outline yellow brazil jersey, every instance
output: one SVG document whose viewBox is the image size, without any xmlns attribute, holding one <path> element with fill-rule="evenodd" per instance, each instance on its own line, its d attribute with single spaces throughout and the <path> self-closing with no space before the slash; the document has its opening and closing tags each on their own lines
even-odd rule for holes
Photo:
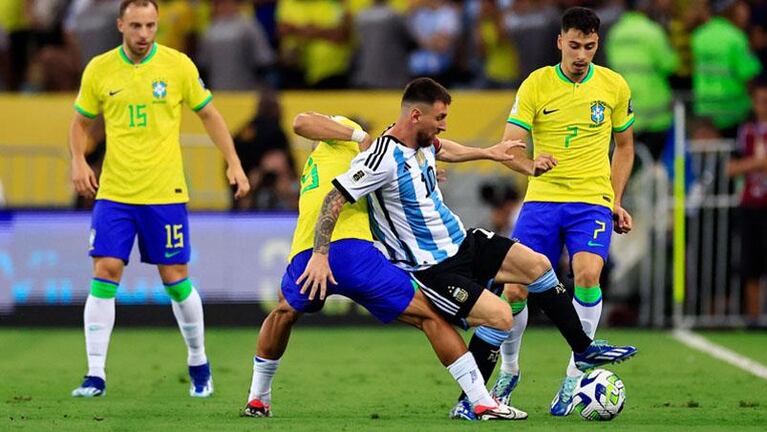
<svg viewBox="0 0 767 432">
<path fill-rule="evenodd" d="M 288 260 L 300 252 L 313 248 L 315 228 L 325 196 L 333 189 L 332 180 L 348 170 L 352 160 L 359 152 L 358 143 L 350 141 L 321 141 L 310 155 L 304 166 L 300 184 L 299 215 Z M 372 241 L 372 235 L 369 226 L 367 199 L 362 199 L 353 204 L 348 203 L 343 207 L 334 230 L 331 241 L 352 238 Z M 359 125 L 345 117 L 335 116 L 333 120 L 355 129 L 362 129 Z"/>
<path fill-rule="evenodd" d="M 89 62 L 83 74 L 80 91 L 74 108 L 83 115 L 92 118 L 103 112 L 106 126 L 107 148 L 101 175 L 97 199 L 106 199 L 129 204 L 166 204 L 188 202 L 188 192 L 183 171 L 179 135 L 183 102 L 196 111 L 202 109 L 213 98 L 201 80 L 195 66 L 187 56 L 175 50 L 156 44 L 140 64 L 134 64 L 124 53 L 122 46 L 96 57 Z"/>
<path fill-rule="evenodd" d="M 630 90 L 624 79 L 617 73 L 607 68 L 592 64 L 581 83 L 573 83 L 562 71 L 560 65 L 545 67 L 534 71 L 521 85 L 507 121 L 532 132 L 534 154 L 549 153 L 557 159 L 558 165 L 552 170 L 538 177 L 530 178 L 525 201 L 564 202 L 583 202 L 613 208 L 614 192 L 612 187 L 609 148 L 613 132 L 625 131 L 634 123 L 634 117 L 630 100 Z"/>
</svg>

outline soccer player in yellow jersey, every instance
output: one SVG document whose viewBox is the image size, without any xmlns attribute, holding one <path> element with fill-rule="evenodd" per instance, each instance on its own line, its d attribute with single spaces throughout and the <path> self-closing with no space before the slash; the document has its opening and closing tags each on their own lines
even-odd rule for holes
<svg viewBox="0 0 767 432">
<path fill-rule="evenodd" d="M 415 289 L 415 282 L 406 271 L 394 266 L 374 245 L 369 223 L 367 199 L 361 199 L 342 208 L 329 247 L 329 260 L 335 267 L 327 295 L 343 295 L 357 302 L 383 323 L 398 320 L 422 329 L 427 336 L 440 360 L 471 400 L 478 418 L 485 420 L 515 420 L 527 418 L 527 413 L 497 403 L 490 397 L 474 359 L 460 336 L 429 304 L 422 291 Z M 310 139 L 321 140 L 305 164 L 300 186 L 299 215 L 286 271 L 282 279 L 278 304 L 265 319 L 259 333 L 248 402 L 241 415 L 251 417 L 271 417 L 271 384 L 287 345 L 292 327 L 302 314 L 319 311 L 325 303 L 326 287 L 316 298 L 314 289 L 309 292 L 302 276 L 312 256 L 316 225 L 327 193 L 334 189 L 332 180 L 349 169 L 350 162 L 359 154 L 359 147 L 369 147 L 371 138 L 357 124 L 343 117 L 328 117 L 314 113 L 302 113 L 294 121 L 294 132 Z M 500 322 L 510 323 L 511 314 L 508 306 L 499 300 L 500 307 L 494 316 Z M 507 147 L 496 146 L 495 153 L 503 157 Z M 476 154 L 489 151 L 476 148 Z"/>
<path fill-rule="evenodd" d="M 552 263 L 558 263 L 563 246 L 567 247 L 575 280 L 574 304 L 585 332 L 593 339 L 601 313 L 602 297 L 599 282 L 602 269 L 607 258 L 612 231 L 624 234 L 632 229 L 632 217 L 621 205 L 625 187 L 632 168 L 634 156 L 632 125 L 634 121 L 629 87 L 618 73 L 592 63 L 599 41 L 599 19 L 591 9 L 575 7 L 565 11 L 557 44 L 562 53 L 561 64 L 535 70 L 520 86 L 504 132 L 504 139 L 527 139 L 531 133 L 535 158 L 531 160 L 515 150 L 516 158 L 506 165 L 531 175 L 525 200 L 513 233 L 515 239 L 548 257 Z M 506 402 L 519 379 L 518 352 L 526 322 L 525 292 L 507 285 L 507 298 L 514 301 L 515 326 L 501 350 L 503 364 L 493 394 Z M 551 415 L 567 416 L 572 410 L 572 394 L 581 374 L 571 358 L 566 378 L 550 409 Z M 616 143 L 611 162 L 609 152 L 612 137 Z"/>
<path fill-rule="evenodd" d="M 212 95 L 205 87 L 193 62 L 182 53 L 155 43 L 159 12 L 156 0 L 122 0 L 117 25 L 124 38 L 122 45 L 91 60 L 85 69 L 79 94 L 75 103 L 76 113 L 70 128 L 70 146 L 72 157 L 72 179 L 76 191 L 84 196 L 97 197 L 92 217 L 89 255 L 93 257 L 93 276 L 90 293 L 85 304 L 84 318 L 88 371 L 82 384 L 71 393 L 77 397 L 103 396 L 106 390 L 105 361 L 115 315 L 115 294 L 137 235 L 142 262 L 156 265 L 167 292 L 171 298 L 173 311 L 187 346 L 191 396 L 207 398 L 213 391 L 210 368 L 205 352 L 203 311 L 200 296 L 187 277 L 190 245 L 187 211 L 188 192 L 183 172 L 179 137 L 182 103 L 191 107 L 201 119 L 210 137 L 226 158 L 228 181 L 237 187 L 235 197 L 241 197 L 250 190 L 224 120 L 211 103 Z M 100 182 L 86 163 L 84 156 L 89 125 L 99 112 L 103 114 L 106 127 L 107 149 Z"/>
</svg>

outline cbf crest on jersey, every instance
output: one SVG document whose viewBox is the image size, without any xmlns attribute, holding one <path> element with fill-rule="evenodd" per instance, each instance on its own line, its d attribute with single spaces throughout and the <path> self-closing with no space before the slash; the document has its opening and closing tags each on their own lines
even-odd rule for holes
<svg viewBox="0 0 767 432">
<path fill-rule="evenodd" d="M 591 105 L 591 119 L 595 125 L 600 125 L 604 121 L 605 117 L 605 112 L 606 108 L 604 102 L 600 101 L 594 101 Z"/>
<path fill-rule="evenodd" d="M 157 100 L 164 100 L 167 95 L 167 83 L 163 80 L 154 80 L 152 83 L 152 91 L 153 97 Z"/>
</svg>

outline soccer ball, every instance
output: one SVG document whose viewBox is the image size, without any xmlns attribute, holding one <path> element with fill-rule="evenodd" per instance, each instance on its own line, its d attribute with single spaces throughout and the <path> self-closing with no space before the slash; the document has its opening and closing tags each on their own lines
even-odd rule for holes
<svg viewBox="0 0 767 432">
<path fill-rule="evenodd" d="M 573 410 L 578 413 L 586 420 L 612 420 L 623 410 L 625 399 L 625 388 L 621 379 L 615 373 L 602 369 L 595 369 L 583 375 L 575 391 L 573 398 Z"/>
</svg>

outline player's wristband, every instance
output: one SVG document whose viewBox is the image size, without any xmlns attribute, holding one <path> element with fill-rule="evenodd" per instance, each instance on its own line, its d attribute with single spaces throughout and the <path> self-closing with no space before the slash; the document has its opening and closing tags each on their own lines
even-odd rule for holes
<svg viewBox="0 0 767 432">
<path fill-rule="evenodd" d="M 351 141 L 358 142 L 356 143 L 361 143 L 365 140 L 368 135 L 364 130 L 360 129 L 354 129 L 352 134 L 351 137 Z"/>
</svg>

